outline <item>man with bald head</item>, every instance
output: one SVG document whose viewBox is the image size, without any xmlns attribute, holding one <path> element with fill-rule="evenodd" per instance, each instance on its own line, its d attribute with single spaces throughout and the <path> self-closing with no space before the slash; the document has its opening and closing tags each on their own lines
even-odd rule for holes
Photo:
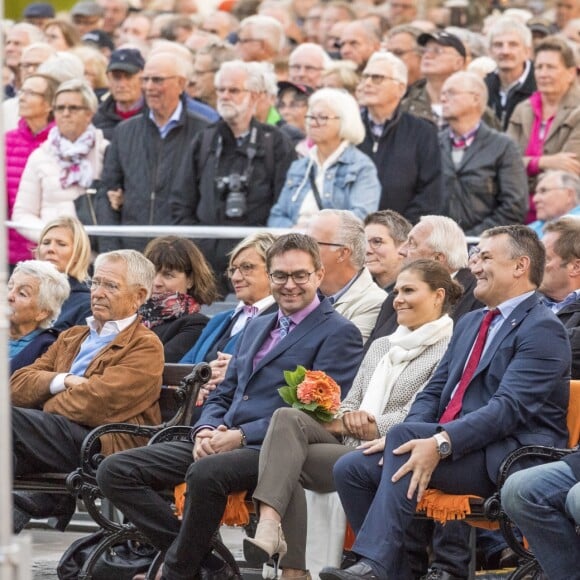
<svg viewBox="0 0 580 580">
<path fill-rule="evenodd" d="M 293 50 L 289 58 L 289 76 L 288 80 L 293 83 L 310 87 L 314 89 L 319 88 L 323 71 L 330 64 L 331 59 L 320 45 L 312 43 L 303 43 Z"/>
<path fill-rule="evenodd" d="M 200 27 L 205 32 L 216 35 L 223 40 L 227 40 L 230 34 L 234 33 L 240 24 L 236 17 L 228 12 L 218 10 L 208 15 L 204 19 Z"/>
<path fill-rule="evenodd" d="M 359 71 L 363 70 L 372 54 L 380 49 L 380 33 L 370 22 L 357 20 L 347 24 L 342 31 L 340 43 L 340 55 L 343 60 L 349 60 L 355 63 Z"/>
<path fill-rule="evenodd" d="M 441 91 L 442 115 L 449 127 L 439 133 L 442 164 L 443 190 L 447 197 L 443 213 L 454 219 L 467 235 L 477 236 L 487 229 L 496 226 L 523 223 L 527 210 L 527 179 L 521 155 L 516 145 L 509 137 L 488 127 L 482 120 L 488 98 L 487 89 L 483 80 L 475 73 L 462 71 L 451 75 L 444 83 Z"/>
<path fill-rule="evenodd" d="M 254 15 L 241 21 L 236 48 L 238 57 L 245 62 L 257 61 L 258 62 L 267 61 L 272 62 L 280 53 L 283 47 L 285 41 L 284 32 L 281 24 L 275 19 L 269 16 L 263 15 Z"/>
<path fill-rule="evenodd" d="M 148 111 L 121 123 L 117 128 L 106 154 L 102 177 L 103 185 L 99 192 L 97 203 L 100 224 L 121 225 L 162 225 L 171 223 L 168 197 L 175 184 L 176 162 L 193 139 L 207 124 L 204 120 L 188 112 L 184 94 L 187 78 L 187 63 L 172 53 L 158 52 L 147 58 L 141 79 L 144 97 Z M 142 250 L 147 240 L 140 238 L 121 239 L 115 238 L 102 238 L 106 250 L 127 247 Z"/>
</svg>

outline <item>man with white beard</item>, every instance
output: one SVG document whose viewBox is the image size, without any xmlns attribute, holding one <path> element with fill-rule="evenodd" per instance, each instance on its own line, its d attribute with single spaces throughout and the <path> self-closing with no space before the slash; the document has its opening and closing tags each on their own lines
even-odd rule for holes
<svg viewBox="0 0 580 580">
<path fill-rule="evenodd" d="M 190 151 L 184 152 L 183 161 L 171 203 L 173 223 L 182 224 L 241 226 L 265 226 L 270 210 L 283 186 L 287 170 L 296 156 L 291 141 L 276 127 L 258 122 L 254 117 L 256 103 L 262 86 L 262 70 L 258 64 L 239 61 L 230 61 L 222 64 L 214 79 L 217 98 L 217 110 L 222 119 L 203 130 L 193 141 Z M 235 239 L 200 239 L 198 245 L 217 273 L 225 271 L 228 252 L 240 241 Z"/>
</svg>

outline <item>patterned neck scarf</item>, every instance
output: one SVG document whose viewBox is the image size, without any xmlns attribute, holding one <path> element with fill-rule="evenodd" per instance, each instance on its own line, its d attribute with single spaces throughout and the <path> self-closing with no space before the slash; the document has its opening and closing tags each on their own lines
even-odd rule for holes
<svg viewBox="0 0 580 580">
<path fill-rule="evenodd" d="M 60 182 L 62 187 L 66 188 L 76 185 L 85 188 L 89 187 L 93 180 L 93 168 L 87 157 L 94 147 L 96 139 L 96 128 L 91 124 L 81 136 L 76 141 L 72 142 L 62 136 L 59 130 L 56 126 L 52 128 L 49 134 L 48 140 L 52 154 L 56 157 L 60 170 Z"/>
<path fill-rule="evenodd" d="M 167 293 L 163 294 L 155 294 L 139 308 L 139 313 L 142 317 L 142 321 L 145 326 L 150 329 L 162 324 L 176 319 L 186 315 L 199 312 L 200 306 L 196 300 L 190 295 L 181 293 Z"/>
</svg>

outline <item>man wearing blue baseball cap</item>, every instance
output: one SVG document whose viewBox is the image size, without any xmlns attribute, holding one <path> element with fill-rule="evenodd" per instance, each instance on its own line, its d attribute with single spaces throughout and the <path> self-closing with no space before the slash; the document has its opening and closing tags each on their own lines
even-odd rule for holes
<svg viewBox="0 0 580 580">
<path fill-rule="evenodd" d="M 106 139 L 111 140 L 115 127 L 122 121 L 138 114 L 143 110 L 144 102 L 141 86 L 141 76 L 144 66 L 144 60 L 140 52 L 135 48 L 117 49 L 112 53 L 107 70 L 107 75 L 110 91 L 101 104 L 93 120 L 93 125 L 102 130 Z"/>
</svg>

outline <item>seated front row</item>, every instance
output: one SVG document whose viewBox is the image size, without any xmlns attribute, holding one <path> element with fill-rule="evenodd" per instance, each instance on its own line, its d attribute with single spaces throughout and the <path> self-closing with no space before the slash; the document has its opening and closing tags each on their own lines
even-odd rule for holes
<svg viewBox="0 0 580 580">
<path fill-rule="evenodd" d="M 259 477 L 254 496 L 259 508 L 259 522 L 255 537 L 244 540 L 244 553 L 247 561 L 255 565 L 261 564 L 272 558 L 283 558 L 284 577 L 290 575 L 305 578 L 306 524 L 307 518 L 304 488 L 324 493 L 335 491 L 332 470 L 337 460 L 357 447 L 373 451 L 384 444 L 384 437 L 392 426 L 403 421 L 415 397 L 429 380 L 445 352 L 453 330 L 453 322 L 448 314 L 462 292 L 461 287 L 437 261 L 422 259 L 409 264 L 402 269 L 396 280 L 394 305 L 399 325 L 396 333 L 373 342 L 358 371 L 352 388 L 341 406 L 336 419 L 328 423 L 321 423 L 299 410 L 284 408 L 275 411 L 261 451 Z"/>
</svg>

